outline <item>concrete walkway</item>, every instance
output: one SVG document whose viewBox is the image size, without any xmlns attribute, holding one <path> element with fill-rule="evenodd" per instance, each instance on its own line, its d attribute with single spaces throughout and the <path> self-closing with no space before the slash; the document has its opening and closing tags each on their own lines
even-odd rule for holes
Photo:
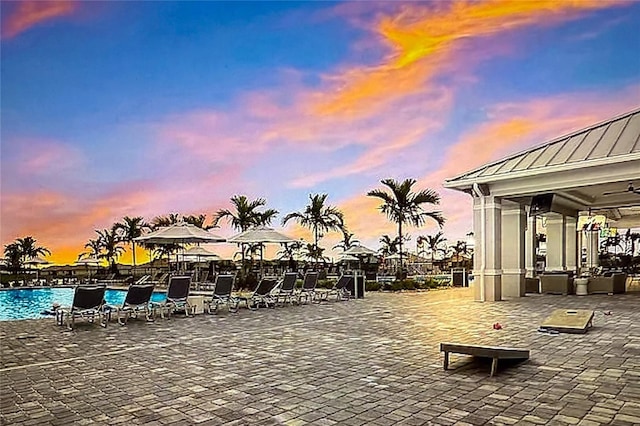
<svg viewBox="0 0 640 426">
<path fill-rule="evenodd" d="M 83 324 L 74 332 L 64 331 L 51 320 L 0 322 L 0 424 L 97 424 L 318 425 L 527 424 L 640 425 L 640 294 L 576 296 L 535 296 L 495 303 L 474 303 L 467 288 L 429 292 L 393 294 L 373 293 L 363 300 L 260 310 L 191 318 L 180 317 L 148 323 L 133 320 L 124 328 L 112 322 L 107 329 Z M 443 371 L 439 343 L 444 341 L 530 348 L 532 358 L 523 364 L 503 364 L 494 378 L 489 377 L 490 364 L 452 355 L 450 371 Z M 548 335 L 536 331 L 539 325 L 554 309 L 596 309 L 595 326 L 585 335 Z M 491 328 L 496 321 L 504 325 L 502 331 Z"/>
</svg>

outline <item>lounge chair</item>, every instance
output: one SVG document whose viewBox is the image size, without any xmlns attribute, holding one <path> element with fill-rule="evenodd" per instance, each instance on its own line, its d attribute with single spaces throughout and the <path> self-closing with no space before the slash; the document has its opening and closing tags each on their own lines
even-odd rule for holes
<svg viewBox="0 0 640 426">
<path fill-rule="evenodd" d="M 271 294 L 274 298 L 276 304 L 280 304 L 284 305 L 285 302 L 293 303 L 294 292 L 298 276 L 296 272 L 286 272 L 282 280 L 278 284 L 274 290 Z"/>
<path fill-rule="evenodd" d="M 169 278 L 166 296 L 166 300 L 162 302 L 152 302 L 152 306 L 154 311 L 159 310 L 163 319 L 166 311 L 168 317 L 170 317 L 172 313 L 178 310 L 184 310 L 186 316 L 188 317 L 192 312 L 192 308 L 188 301 L 188 299 L 190 288 L 190 276 L 173 276 Z"/>
<path fill-rule="evenodd" d="M 150 283 L 146 283 L 151 280 L 151 275 L 149 275 L 147 274 L 140 277 L 134 284 L 137 285 L 148 284 Z"/>
<path fill-rule="evenodd" d="M 316 293 L 315 293 L 318 280 L 319 272 L 307 272 L 304 277 L 302 286 L 299 291 L 295 293 L 295 295 L 299 304 L 302 303 L 303 297 L 306 304 L 310 299 L 312 303 L 316 298 Z"/>
<path fill-rule="evenodd" d="M 239 300 L 232 296 L 233 285 L 235 280 L 235 275 L 218 275 L 216 280 L 213 294 L 210 300 L 205 299 L 204 304 L 209 314 L 217 312 L 219 305 L 226 304 L 230 313 L 238 312 Z"/>
<path fill-rule="evenodd" d="M 262 278 L 257 285 L 253 293 L 247 294 L 237 294 L 236 299 L 240 302 L 244 302 L 249 309 L 256 310 L 262 305 L 269 307 L 275 307 L 275 299 L 270 295 L 278 283 L 276 278 Z"/>
<path fill-rule="evenodd" d="M 116 307 L 109 306 L 109 309 L 116 312 L 118 323 L 123 326 L 125 325 L 130 317 L 136 318 L 140 312 L 143 312 L 147 321 L 153 321 L 152 312 L 150 305 L 151 298 L 154 288 L 154 284 L 136 284 L 131 285 L 128 290 L 123 303 L 122 306 Z"/>
<path fill-rule="evenodd" d="M 353 279 L 353 275 L 347 275 L 343 274 L 336 282 L 331 289 L 317 289 L 316 293 L 318 300 L 323 301 L 328 300 L 329 296 L 334 295 L 336 296 L 336 301 L 349 300 L 352 294 L 347 290 L 347 288 Z"/>
<path fill-rule="evenodd" d="M 162 273 L 160 276 L 155 279 L 152 277 L 148 282 L 148 283 L 152 283 L 157 286 L 164 286 L 167 282 L 169 277 L 169 273 Z"/>
<path fill-rule="evenodd" d="M 56 320 L 59 326 L 65 324 L 70 331 L 75 327 L 75 318 L 81 318 L 93 323 L 97 318 L 101 327 L 106 327 L 109 313 L 105 308 L 104 296 L 106 290 L 106 286 L 76 286 L 74 290 L 74 295 L 71 307 L 62 307 L 56 310 Z"/>
</svg>

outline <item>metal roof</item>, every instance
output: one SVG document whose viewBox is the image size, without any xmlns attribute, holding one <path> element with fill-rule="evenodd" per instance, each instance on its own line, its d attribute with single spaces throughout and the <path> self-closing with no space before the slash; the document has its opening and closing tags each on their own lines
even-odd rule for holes
<svg viewBox="0 0 640 426">
<path fill-rule="evenodd" d="M 476 180 L 490 181 L 492 177 L 508 178 L 507 174 L 514 174 L 521 175 L 528 172 L 535 174 L 542 172 L 549 168 L 566 167 L 578 167 L 583 164 L 605 160 L 635 154 L 640 158 L 640 108 L 595 125 L 561 137 L 524 151 L 485 165 L 447 180 L 444 187 L 457 187 L 456 183 L 468 182 Z"/>
</svg>

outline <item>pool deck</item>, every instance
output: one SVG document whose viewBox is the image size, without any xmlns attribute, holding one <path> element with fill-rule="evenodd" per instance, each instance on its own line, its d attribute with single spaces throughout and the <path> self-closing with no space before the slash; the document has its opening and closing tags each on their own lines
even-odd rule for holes
<svg viewBox="0 0 640 426">
<path fill-rule="evenodd" d="M 0 425 L 72 424 L 223 425 L 440 425 L 529 424 L 627 425 L 640 424 L 640 294 L 573 296 L 536 295 L 495 303 L 474 303 L 468 288 L 415 293 L 371 293 L 363 300 L 250 311 L 242 308 L 238 314 L 199 315 L 193 318 L 174 317 L 152 323 L 132 321 L 124 328 L 113 322 L 106 329 L 82 323 L 75 332 L 63 331 L 53 319 L 0 322 Z M 468 343 L 530 349 L 529 361 L 500 364 L 496 376 L 489 377 L 491 362 L 472 361 L 470 357 L 452 354 L 448 371 L 443 371 L 443 355 L 439 351 L 440 342 Z M 594 309 L 594 326 L 585 334 L 544 334 L 536 329 L 556 309 Z M 503 326 L 499 331 L 492 327 L 497 321 Z"/>
</svg>

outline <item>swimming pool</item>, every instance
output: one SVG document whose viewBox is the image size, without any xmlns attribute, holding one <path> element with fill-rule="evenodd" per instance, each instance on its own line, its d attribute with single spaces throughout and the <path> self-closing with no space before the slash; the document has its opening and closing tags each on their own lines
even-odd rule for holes
<svg viewBox="0 0 640 426">
<path fill-rule="evenodd" d="M 0 291 L 0 321 L 13 320 L 47 318 L 52 316 L 40 314 L 41 312 L 50 309 L 54 302 L 64 306 L 68 306 L 72 303 L 74 290 L 73 288 L 37 288 L 32 289 L 12 289 Z M 123 302 L 126 294 L 126 290 L 121 290 L 107 289 L 104 297 L 108 305 L 120 306 Z M 153 292 L 152 301 L 164 301 L 166 293 L 162 292 Z"/>
</svg>

